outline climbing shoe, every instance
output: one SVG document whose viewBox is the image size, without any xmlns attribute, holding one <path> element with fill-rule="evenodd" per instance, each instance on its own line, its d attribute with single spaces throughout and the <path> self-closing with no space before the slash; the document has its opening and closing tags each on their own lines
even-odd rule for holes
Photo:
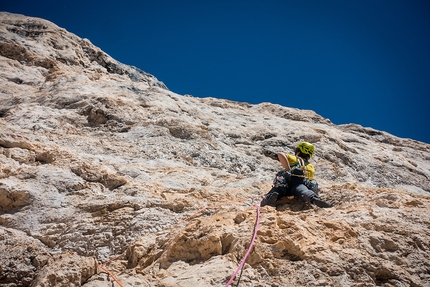
<svg viewBox="0 0 430 287">
<path fill-rule="evenodd" d="M 321 208 L 328 208 L 333 207 L 330 204 L 318 197 L 314 197 L 311 201 L 311 203 Z"/>
<path fill-rule="evenodd" d="M 276 192 L 270 192 L 263 198 L 260 204 L 260 207 L 266 206 L 267 205 L 272 206 L 274 207 L 277 200 L 279 194 Z"/>
</svg>

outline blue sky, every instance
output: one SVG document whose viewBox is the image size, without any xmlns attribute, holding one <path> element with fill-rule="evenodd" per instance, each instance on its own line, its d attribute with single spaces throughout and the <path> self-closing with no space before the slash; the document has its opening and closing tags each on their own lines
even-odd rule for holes
<svg viewBox="0 0 430 287">
<path fill-rule="evenodd" d="M 406 0 L 337 0 L 309 0 L 305 1 L 269 0 L 158 1 L 109 1 L 89 0 L 85 2 L 75 0 L 65 1 L 31 1 L 1 0 L 0 10 L 43 18 L 48 20 L 83 38 L 88 38 L 91 42 L 122 63 L 132 65 L 152 74 L 165 83 L 173 92 L 201 97 L 207 96 L 251 103 L 271 102 L 285 106 L 312 110 L 336 124 L 354 123 L 388 132 L 397 136 L 430 143 L 430 7 L 430 1 Z"/>
</svg>

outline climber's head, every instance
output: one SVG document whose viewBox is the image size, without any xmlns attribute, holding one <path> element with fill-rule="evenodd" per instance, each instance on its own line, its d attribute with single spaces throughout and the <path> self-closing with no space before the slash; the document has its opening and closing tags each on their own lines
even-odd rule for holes
<svg viewBox="0 0 430 287">
<path fill-rule="evenodd" d="M 310 159 L 314 153 L 314 147 L 311 143 L 307 142 L 301 142 L 296 148 L 295 150 L 296 154 L 299 153 L 298 156 L 299 156 L 305 159 Z"/>
</svg>

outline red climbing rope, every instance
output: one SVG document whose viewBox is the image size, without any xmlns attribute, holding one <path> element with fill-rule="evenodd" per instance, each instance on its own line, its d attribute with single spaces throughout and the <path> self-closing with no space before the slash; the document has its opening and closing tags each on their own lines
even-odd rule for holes
<svg viewBox="0 0 430 287">
<path fill-rule="evenodd" d="M 113 261 L 114 261 L 119 258 L 123 256 L 124 255 L 126 254 L 124 253 L 123 253 L 119 255 L 101 264 L 102 265 L 107 265 Z"/>
<path fill-rule="evenodd" d="M 109 276 L 111 276 L 112 279 L 118 283 L 120 287 L 124 287 L 124 286 L 109 270 L 102 265 L 99 265 L 99 267 L 105 271 Z"/>
<path fill-rule="evenodd" d="M 123 253 L 111 259 L 110 260 L 98 265 L 101 269 L 109 275 L 112 279 L 118 283 L 120 287 L 124 287 L 124 285 L 115 277 L 113 273 L 108 270 L 105 266 L 106 265 L 107 265 L 113 261 L 125 255 L 125 253 Z"/>
<path fill-rule="evenodd" d="M 223 206 L 236 203 L 241 204 L 245 204 L 249 205 L 248 203 L 241 201 L 231 201 L 227 202 L 224 202 L 217 204 L 209 206 L 204 207 L 200 209 L 191 215 L 184 219 L 180 221 L 168 228 L 174 228 L 179 225 L 187 221 L 201 213 L 207 209 L 211 209 L 217 207 Z"/>
<path fill-rule="evenodd" d="M 228 287 L 232 282 L 235 278 L 240 270 L 242 269 L 245 262 L 252 249 L 253 245 L 254 245 L 258 230 L 260 219 L 260 203 L 254 205 L 256 208 L 257 212 L 257 216 L 254 230 L 254 234 L 251 241 L 250 245 L 245 255 L 237 269 L 228 282 L 225 286 L 226 287 Z"/>
</svg>

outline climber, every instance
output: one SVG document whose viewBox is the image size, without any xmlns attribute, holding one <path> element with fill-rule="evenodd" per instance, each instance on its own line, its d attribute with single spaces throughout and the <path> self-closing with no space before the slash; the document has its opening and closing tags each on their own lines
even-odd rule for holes
<svg viewBox="0 0 430 287">
<path fill-rule="evenodd" d="M 280 153 L 278 153 L 278 158 L 285 170 L 280 171 L 276 175 L 272 189 L 265 195 L 260 204 L 261 207 L 266 205 L 275 206 L 275 203 L 281 198 L 285 196 L 293 196 L 322 208 L 327 208 L 332 206 L 318 196 L 318 184 L 313 180 L 315 172 L 313 165 L 308 161 L 314 153 L 314 147 L 311 143 L 305 142 L 301 142 L 295 149 L 295 155 Z"/>
</svg>

